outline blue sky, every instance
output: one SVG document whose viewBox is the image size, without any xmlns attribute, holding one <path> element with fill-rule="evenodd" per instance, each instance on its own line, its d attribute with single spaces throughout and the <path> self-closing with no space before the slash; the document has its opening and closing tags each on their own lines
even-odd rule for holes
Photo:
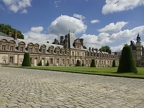
<svg viewBox="0 0 144 108">
<path fill-rule="evenodd" d="M 70 31 L 75 33 L 78 38 L 84 38 L 84 42 L 87 47 L 99 48 L 102 46 L 106 45 L 110 46 L 112 51 L 120 51 L 125 43 L 129 44 L 131 40 L 135 41 L 138 33 L 140 34 L 142 43 L 144 46 L 144 0 L 0 0 L 0 23 L 8 24 L 22 32 L 27 40 L 33 41 L 44 42 L 48 41 L 52 42 L 55 38 L 59 39 L 59 36 L 65 35 Z"/>
</svg>

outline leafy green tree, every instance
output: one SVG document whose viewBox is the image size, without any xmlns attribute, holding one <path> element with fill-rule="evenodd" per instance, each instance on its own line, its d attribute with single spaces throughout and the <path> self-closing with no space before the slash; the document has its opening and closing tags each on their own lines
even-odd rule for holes
<svg viewBox="0 0 144 108">
<path fill-rule="evenodd" d="M 92 59 L 90 67 L 96 67 L 96 64 L 94 59 Z"/>
<path fill-rule="evenodd" d="M 112 66 L 112 67 L 116 67 L 115 59 L 114 61 L 113 59 Z"/>
<path fill-rule="evenodd" d="M 29 53 L 25 52 L 24 54 L 24 58 L 22 64 L 22 66 L 31 66 Z"/>
<path fill-rule="evenodd" d="M 24 39 L 24 35 L 20 32 L 22 31 L 16 30 L 16 29 L 11 27 L 10 25 L 0 24 L 0 32 L 1 32 L 8 35 L 9 31 L 10 32 L 12 33 L 12 37 L 14 37 L 14 32 L 17 31 L 17 38 L 22 39 Z"/>
<path fill-rule="evenodd" d="M 104 51 L 109 53 L 110 54 L 111 54 L 111 50 L 109 46 L 103 46 L 98 50 L 100 51 Z"/>
<path fill-rule="evenodd" d="M 135 63 L 133 54 L 131 49 L 129 45 L 128 47 L 127 43 L 123 48 L 122 53 L 120 59 L 119 66 L 117 71 L 118 73 L 133 72 L 136 74 L 137 74 L 138 70 L 137 72 L 136 64 Z"/>
</svg>

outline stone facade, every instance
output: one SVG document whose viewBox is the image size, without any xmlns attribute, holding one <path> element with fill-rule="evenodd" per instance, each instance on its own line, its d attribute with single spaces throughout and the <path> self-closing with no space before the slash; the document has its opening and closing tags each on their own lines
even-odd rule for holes
<svg viewBox="0 0 144 108">
<path fill-rule="evenodd" d="M 136 65 L 136 66 L 141 67 L 143 67 L 144 65 L 144 48 L 141 42 L 141 39 L 138 33 L 136 40 L 136 42 L 135 44 L 132 40 L 130 43 L 130 47 L 131 46 L 134 57 Z"/>
<path fill-rule="evenodd" d="M 7 34 L 0 33 L 0 64 L 3 65 L 20 65 L 22 64 L 24 52 L 29 52 L 30 56 L 31 64 L 35 66 L 37 66 L 41 59 L 42 65 L 45 65 L 47 62 L 48 61 L 50 66 L 75 66 L 77 60 L 80 60 L 81 64 L 83 64 L 86 66 L 90 66 L 91 60 L 94 59 L 95 59 L 97 67 L 111 67 L 112 65 L 113 59 L 114 61 L 115 59 L 117 67 L 119 64 L 119 59 L 117 54 L 116 53 L 112 53 L 110 54 L 106 52 L 101 52 L 99 51 L 95 48 L 89 48 L 87 49 L 84 45 L 84 39 L 82 39 L 76 38 L 76 37 L 73 33 L 69 33 L 65 36 L 61 36 L 60 38 L 60 42 L 56 39 L 53 40 L 55 41 L 51 44 L 48 42 L 44 43 L 27 41 L 28 40 L 18 39 L 17 36 L 17 32 L 15 32 L 14 38 L 9 35 L 5 35 Z"/>
</svg>

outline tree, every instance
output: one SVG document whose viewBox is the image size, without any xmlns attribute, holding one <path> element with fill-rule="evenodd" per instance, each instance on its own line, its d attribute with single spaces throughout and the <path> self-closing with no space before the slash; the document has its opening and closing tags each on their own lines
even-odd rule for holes
<svg viewBox="0 0 144 108">
<path fill-rule="evenodd" d="M 100 51 L 109 52 L 107 53 L 111 54 L 111 50 L 109 46 L 103 46 L 98 50 Z"/>
<path fill-rule="evenodd" d="M 136 75 L 137 71 L 136 64 L 135 63 L 133 54 L 131 49 L 130 46 L 126 45 L 123 47 L 122 53 L 120 59 L 119 66 L 117 72 L 119 73 L 130 72 L 134 72 Z"/>
<path fill-rule="evenodd" d="M 94 59 L 92 59 L 90 67 L 96 67 L 96 64 Z"/>
<path fill-rule="evenodd" d="M 112 67 L 116 67 L 115 59 L 114 61 L 113 59 L 112 66 Z"/>
<path fill-rule="evenodd" d="M 1 32 L 8 35 L 9 31 L 10 32 L 12 33 L 12 37 L 14 37 L 14 32 L 17 31 L 17 38 L 22 39 L 24 39 L 24 35 L 20 32 L 22 31 L 16 30 L 16 29 L 11 27 L 10 25 L 0 24 L 0 32 Z"/>
<path fill-rule="evenodd" d="M 47 62 L 45 66 L 49 66 L 49 63 L 47 59 Z"/>
<path fill-rule="evenodd" d="M 77 60 L 76 66 L 81 66 L 81 64 L 80 60 Z"/>
<path fill-rule="evenodd" d="M 24 58 L 22 64 L 22 66 L 31 66 L 29 53 L 25 52 L 24 54 Z"/>
</svg>

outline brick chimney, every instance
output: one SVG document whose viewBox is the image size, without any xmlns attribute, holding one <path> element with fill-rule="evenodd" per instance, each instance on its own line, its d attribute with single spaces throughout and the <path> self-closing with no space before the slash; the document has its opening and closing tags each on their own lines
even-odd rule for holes
<svg viewBox="0 0 144 108">
<path fill-rule="evenodd" d="M 14 35 L 14 39 L 17 40 L 17 30 L 15 30 Z"/>
<path fill-rule="evenodd" d="M 85 39 L 81 38 L 80 40 L 82 47 L 83 45 L 83 40 Z"/>
<path fill-rule="evenodd" d="M 12 32 L 8 32 L 8 36 L 12 37 Z"/>
<path fill-rule="evenodd" d="M 64 43 L 64 36 L 61 36 L 60 39 L 60 45 L 63 45 Z"/>
</svg>

